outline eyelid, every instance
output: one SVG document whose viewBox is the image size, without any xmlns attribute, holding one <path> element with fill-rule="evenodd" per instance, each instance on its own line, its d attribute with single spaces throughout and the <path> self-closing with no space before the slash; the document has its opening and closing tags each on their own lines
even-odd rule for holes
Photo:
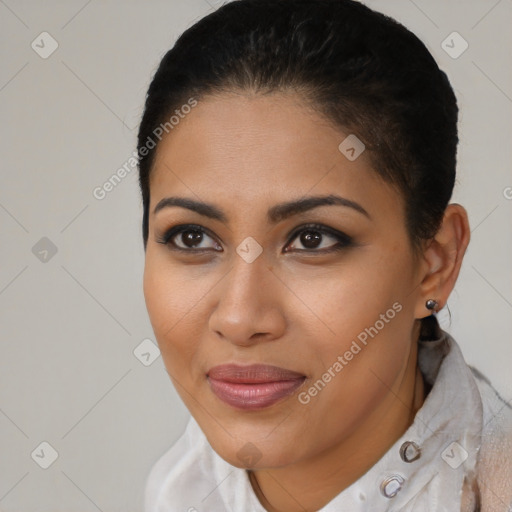
<svg viewBox="0 0 512 512">
<path fill-rule="evenodd" d="M 157 242 L 166 245 L 172 245 L 173 250 L 192 253 L 195 252 L 203 252 L 212 250 L 208 248 L 196 249 L 193 248 L 185 249 L 171 243 L 172 238 L 181 233 L 188 230 L 196 230 L 207 235 L 209 237 L 215 241 L 221 246 L 223 243 L 222 239 L 214 234 L 207 228 L 198 224 L 186 223 L 184 224 L 177 224 L 166 230 L 161 236 L 157 237 Z M 222 252 L 220 251 L 214 250 L 217 252 Z"/>
<path fill-rule="evenodd" d="M 324 249 L 296 249 L 292 251 L 283 250 L 283 252 L 312 253 L 327 253 L 347 246 L 353 243 L 353 238 L 340 231 L 325 225 L 316 223 L 306 223 L 294 228 L 291 234 L 287 236 L 287 241 L 285 245 L 285 250 L 297 236 L 306 230 L 317 231 L 337 239 L 339 243 L 333 244 L 330 248 Z M 205 234 L 222 246 L 224 241 L 215 235 L 207 228 L 201 225 L 197 224 L 186 223 L 173 226 L 164 232 L 161 236 L 157 237 L 157 242 L 168 246 L 172 238 L 187 230 L 196 230 Z M 172 243 L 172 250 L 191 253 L 198 253 L 211 251 L 211 248 L 194 248 L 184 249 Z M 213 250 L 216 252 L 223 252 L 216 249 Z"/>
<path fill-rule="evenodd" d="M 295 228 L 289 237 L 285 247 L 286 248 L 300 233 L 309 229 L 312 231 L 317 231 L 323 234 L 326 234 L 338 240 L 338 243 L 326 249 L 303 249 L 295 250 L 295 252 L 302 253 L 317 253 L 321 254 L 333 251 L 339 248 L 339 244 L 342 244 L 341 248 L 349 245 L 353 243 L 353 238 L 340 231 L 325 225 L 316 223 L 306 223 Z M 293 251 L 284 251 L 288 253 Z"/>
</svg>

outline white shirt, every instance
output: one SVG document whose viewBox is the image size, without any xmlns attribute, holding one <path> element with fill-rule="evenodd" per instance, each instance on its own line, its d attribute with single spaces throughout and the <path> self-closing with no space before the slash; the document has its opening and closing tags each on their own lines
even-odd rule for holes
<svg viewBox="0 0 512 512">
<path fill-rule="evenodd" d="M 361 512 L 512 512 L 512 408 L 501 398 L 483 375 L 466 364 L 458 345 L 450 335 L 440 329 L 435 317 L 431 317 L 430 332 L 419 339 L 418 363 L 426 383 L 433 386 L 410 427 L 371 469 L 317 512 Z M 247 472 L 224 461 L 211 447 L 197 423 L 191 418 L 183 435 L 154 465 L 147 478 L 145 492 L 145 512 L 265 512 L 251 486 Z"/>
</svg>

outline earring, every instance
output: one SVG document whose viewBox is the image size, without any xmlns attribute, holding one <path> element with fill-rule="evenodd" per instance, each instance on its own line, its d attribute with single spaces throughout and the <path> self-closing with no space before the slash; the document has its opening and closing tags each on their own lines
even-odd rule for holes
<svg viewBox="0 0 512 512">
<path fill-rule="evenodd" d="M 432 311 L 432 313 L 437 312 L 438 303 L 436 300 L 432 299 L 428 299 L 425 304 L 425 305 L 428 310 Z"/>
</svg>

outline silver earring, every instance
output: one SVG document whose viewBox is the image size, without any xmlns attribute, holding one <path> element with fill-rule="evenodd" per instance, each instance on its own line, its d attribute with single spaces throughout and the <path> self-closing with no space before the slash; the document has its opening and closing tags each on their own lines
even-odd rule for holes
<svg viewBox="0 0 512 512">
<path fill-rule="evenodd" d="M 431 311 L 434 312 L 436 311 L 438 306 L 438 302 L 436 300 L 432 299 L 428 299 L 425 304 L 426 308 Z"/>
</svg>

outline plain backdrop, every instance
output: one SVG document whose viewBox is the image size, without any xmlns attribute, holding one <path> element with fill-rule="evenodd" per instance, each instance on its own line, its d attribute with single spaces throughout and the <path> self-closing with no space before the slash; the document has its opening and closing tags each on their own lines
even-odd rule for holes
<svg viewBox="0 0 512 512">
<path fill-rule="evenodd" d="M 101 201 L 92 193 L 131 157 L 146 90 L 158 62 L 183 30 L 221 4 L 210 0 L 122 1 L 88 0 L 0 0 L 0 111 L 1 115 L 0 250 L 0 510 L 7 512 L 46 512 L 141 511 L 145 479 L 152 465 L 180 435 L 189 415 L 175 392 L 157 352 L 142 293 L 143 250 L 141 234 L 141 205 L 135 168 Z M 449 302 L 451 320 L 442 312 L 443 326 L 457 339 L 468 362 L 484 372 L 507 400 L 512 398 L 511 362 L 512 358 L 512 198 L 511 152 L 512 72 L 511 2 L 507 0 L 395 0 L 366 2 L 371 7 L 394 16 L 424 41 L 454 85 L 461 109 L 458 178 L 453 200 L 468 208 L 473 237 L 458 282 Z"/>
</svg>

